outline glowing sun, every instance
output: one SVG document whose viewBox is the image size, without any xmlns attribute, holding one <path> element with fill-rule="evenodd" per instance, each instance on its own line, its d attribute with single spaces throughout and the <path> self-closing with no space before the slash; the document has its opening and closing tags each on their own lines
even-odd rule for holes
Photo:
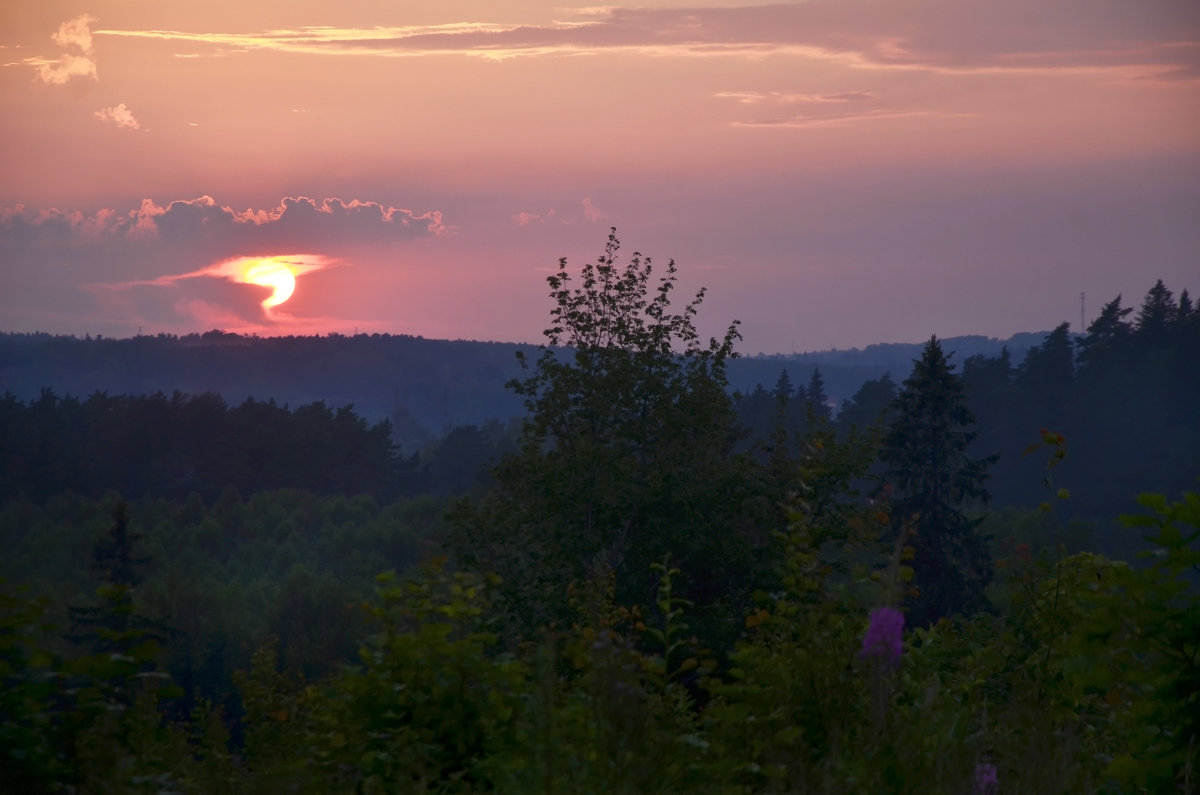
<svg viewBox="0 0 1200 795">
<path fill-rule="evenodd" d="M 263 307 L 268 308 L 280 305 L 288 300 L 294 292 L 296 284 L 294 271 L 288 265 L 273 259 L 261 259 L 248 266 L 243 275 L 243 282 L 271 288 L 274 292 L 262 302 Z"/>
</svg>

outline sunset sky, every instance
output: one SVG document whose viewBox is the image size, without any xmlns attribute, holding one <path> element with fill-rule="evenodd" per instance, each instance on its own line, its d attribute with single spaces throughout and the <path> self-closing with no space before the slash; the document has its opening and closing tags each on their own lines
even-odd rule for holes
<svg viewBox="0 0 1200 795">
<path fill-rule="evenodd" d="M 1200 293 L 1200 4 L 1194 0 L 826 0 L 773 4 L 662 1 L 640 6 L 587 6 L 547 0 L 255 0 L 16 0 L 0 9 L 0 331 L 119 335 L 223 329 L 262 335 L 378 331 L 448 338 L 539 341 L 549 309 L 545 277 L 563 255 L 575 266 L 595 258 L 614 225 L 625 249 L 678 263 L 684 293 L 707 285 L 701 330 L 718 334 L 733 317 L 743 322 L 743 352 L 787 352 L 964 334 L 1007 335 L 1079 321 L 1080 291 L 1087 293 L 1089 317 L 1117 293 L 1136 306 L 1155 279 Z M 296 278 L 291 298 L 270 307 L 274 287 L 246 283 L 245 272 L 261 259 L 287 265 Z"/>
</svg>

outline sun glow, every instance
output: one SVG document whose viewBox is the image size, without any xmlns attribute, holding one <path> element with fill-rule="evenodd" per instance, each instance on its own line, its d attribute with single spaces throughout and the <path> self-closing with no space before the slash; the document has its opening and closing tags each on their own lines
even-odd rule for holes
<svg viewBox="0 0 1200 795">
<path fill-rule="evenodd" d="M 269 288 L 269 295 L 260 301 L 266 319 L 273 322 L 287 319 L 291 316 L 281 310 L 277 313 L 273 311 L 290 299 L 297 288 L 297 278 L 316 271 L 345 264 L 340 260 L 317 254 L 287 254 L 268 256 L 243 256 L 230 258 L 187 273 L 164 276 L 152 280 L 122 283 L 111 287 L 127 287 L 137 285 L 169 286 L 200 278 L 219 278 L 235 283 Z"/>
<path fill-rule="evenodd" d="M 263 307 L 268 309 L 279 305 L 287 301 L 294 292 L 296 284 L 295 275 L 292 269 L 288 264 L 272 258 L 254 261 L 247 267 L 242 276 L 244 282 L 271 288 L 274 292 L 262 302 Z"/>
</svg>

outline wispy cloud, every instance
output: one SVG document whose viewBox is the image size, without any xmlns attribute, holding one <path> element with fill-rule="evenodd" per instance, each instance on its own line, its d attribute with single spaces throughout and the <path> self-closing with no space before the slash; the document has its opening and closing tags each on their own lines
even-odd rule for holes
<svg viewBox="0 0 1200 795">
<path fill-rule="evenodd" d="M 115 124 L 117 127 L 135 130 L 141 129 L 141 125 L 132 112 L 123 102 L 115 106 L 103 108 L 92 114 L 101 121 Z"/>
<path fill-rule="evenodd" d="M 218 312 L 227 317 L 218 325 L 227 326 L 237 322 L 272 323 L 286 315 L 267 299 L 275 288 L 254 278 L 254 271 L 268 262 L 273 269 L 283 265 L 293 278 L 342 264 L 337 260 L 320 255 L 304 254 L 288 254 L 269 257 L 232 257 L 186 273 L 167 275 L 149 279 L 87 284 L 83 288 L 99 295 L 134 292 L 137 288 L 181 288 L 180 291 L 159 297 L 159 304 L 168 301 L 180 314 L 202 317 Z M 206 280 L 219 280 L 229 284 L 250 286 L 239 294 Z M 227 295 L 224 308 L 213 302 L 213 293 Z M 248 294 L 258 301 L 257 307 L 244 297 Z"/>
<path fill-rule="evenodd" d="M 771 108 L 778 109 L 780 115 L 732 122 L 732 126 L 750 128 L 790 128 L 799 129 L 827 127 L 897 119 L 939 117 L 944 118 L 963 118 L 972 114 L 911 108 L 864 107 L 861 111 L 845 109 L 879 100 L 878 94 L 857 90 L 822 94 L 781 92 L 739 91 L 723 91 L 716 94 L 718 98 L 729 99 L 761 109 Z M 806 106 L 812 110 L 796 111 Z"/>
<path fill-rule="evenodd" d="M 555 209 L 551 209 L 540 213 L 522 211 L 512 216 L 513 220 L 520 226 L 527 226 L 535 223 L 548 221 L 554 218 L 557 214 Z"/>
<path fill-rule="evenodd" d="M 735 127 L 758 128 L 812 128 L 847 125 L 868 122 L 914 118 L 940 117 L 947 118 L 967 118 L 969 114 L 926 111 L 920 110 L 891 110 L 877 109 L 862 112 L 811 116 L 799 115 L 775 118 L 767 118 L 744 121 L 736 121 L 732 123 Z"/>
<path fill-rule="evenodd" d="M 317 54 L 401 56 L 452 54 L 492 59 L 630 50 L 652 55 L 757 57 L 781 53 L 835 60 L 861 68 L 924 69 L 950 73 L 978 71 L 1115 70 L 1136 66 L 1153 73 L 1180 69 L 1195 61 L 1194 46 L 1200 44 L 1200 18 L 1186 0 L 1145 0 L 1116 15 L 1116 26 L 1079 24 L 1095 16 L 1091 0 L 1021 1 L 965 5 L 959 0 L 899 0 L 883 4 L 866 0 L 842 0 L 726 8 L 652 9 L 605 6 L 574 10 L 576 20 L 518 25 L 483 22 L 362 28 L 308 27 L 247 32 L 193 32 L 177 30 L 97 30 L 96 35 L 162 39 L 192 44 L 198 49 L 185 54 L 225 55 L 258 49 Z"/>
<path fill-rule="evenodd" d="M 870 92 L 862 91 L 848 91 L 829 94 L 823 94 L 749 91 L 721 91 L 714 95 L 719 98 L 734 99 L 743 104 L 779 103 L 784 104 L 815 103 L 840 103 L 877 100 L 878 96 Z"/>
<path fill-rule="evenodd" d="M 247 271 L 250 266 L 261 261 L 261 258 L 249 257 L 233 257 L 186 273 L 165 275 L 151 279 L 92 285 L 103 289 L 121 289 L 140 286 L 172 286 L 191 279 L 204 278 L 217 278 L 243 284 L 250 283 L 246 279 Z M 326 256 L 307 254 L 272 255 L 271 260 L 287 265 L 296 277 L 335 265 L 336 261 Z"/>
</svg>

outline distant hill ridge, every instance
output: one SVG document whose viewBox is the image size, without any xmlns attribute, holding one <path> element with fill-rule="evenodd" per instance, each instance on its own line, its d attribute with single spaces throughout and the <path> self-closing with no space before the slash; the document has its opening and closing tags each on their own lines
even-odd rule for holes
<svg viewBox="0 0 1200 795">
<path fill-rule="evenodd" d="M 874 343 L 863 348 L 835 349 L 786 354 L 761 354 L 749 358 L 794 361 L 821 366 L 830 364 L 896 366 L 902 365 L 909 368 L 912 359 L 919 358 L 928 340 L 911 343 Z M 1017 333 L 1005 340 L 979 335 L 968 335 L 939 339 L 945 351 L 954 353 L 959 362 L 970 356 L 979 355 L 996 356 L 1007 346 L 1015 364 L 1019 363 L 1029 349 L 1042 343 L 1049 331 Z"/>
<path fill-rule="evenodd" d="M 535 344 L 428 339 L 420 336 L 373 334 L 292 337 L 257 337 L 212 331 L 201 334 L 116 338 L 0 333 L 0 389 L 26 401 L 37 397 L 44 388 L 82 398 L 97 391 L 111 394 L 216 393 L 234 405 L 250 397 L 295 406 L 320 401 L 332 406 L 353 405 L 356 412 L 370 420 L 392 419 L 396 438 L 409 449 L 455 426 L 522 414 L 522 402 L 504 386 L 520 373 L 515 352 L 536 350 Z M 829 396 L 838 403 L 854 394 L 863 382 L 889 372 L 897 382 L 906 377 L 925 343 L 880 343 L 866 348 L 738 357 L 728 370 L 732 388 L 747 392 L 760 383 L 770 387 L 785 369 L 794 383 L 806 383 L 813 369 L 820 367 Z M 1007 345 L 1015 365 L 1046 333 L 1020 333 L 1006 340 L 977 336 L 944 338 L 943 347 L 959 366 L 971 355 L 995 356 Z"/>
</svg>

